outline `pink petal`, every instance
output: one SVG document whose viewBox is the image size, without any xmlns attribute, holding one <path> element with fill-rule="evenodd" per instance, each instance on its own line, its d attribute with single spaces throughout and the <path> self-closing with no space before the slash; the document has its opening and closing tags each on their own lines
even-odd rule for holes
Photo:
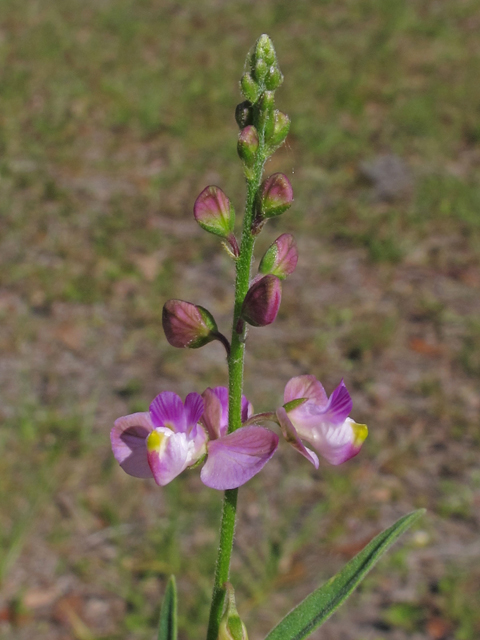
<svg viewBox="0 0 480 640">
<path fill-rule="evenodd" d="M 148 478 L 152 477 L 152 473 L 148 464 L 147 456 L 146 439 L 153 429 L 153 425 L 148 411 L 125 416 L 116 420 L 110 434 L 113 453 L 115 457 L 126 473 L 135 477 L 144 478 Z"/>
<path fill-rule="evenodd" d="M 342 379 L 342 381 L 333 392 L 328 401 L 323 418 L 324 421 L 337 425 L 343 424 L 351 412 L 353 405 L 353 403 L 349 393 Z"/>
<path fill-rule="evenodd" d="M 249 402 L 245 396 L 242 396 L 241 411 L 241 417 L 242 423 L 249 419 L 253 414 L 253 405 Z"/>
<path fill-rule="evenodd" d="M 282 431 L 284 437 L 287 442 L 318 469 L 319 465 L 319 461 L 317 455 L 312 451 L 304 446 L 299 437 L 295 428 L 291 422 L 284 408 L 280 407 L 276 412 Z"/>
<path fill-rule="evenodd" d="M 320 407 L 326 406 L 328 401 L 326 393 L 320 382 L 316 379 L 314 375 L 303 375 L 292 378 L 286 385 L 284 393 L 284 404 L 296 399 L 305 398 L 313 402 Z"/>
<path fill-rule="evenodd" d="M 204 409 L 204 402 L 200 394 L 196 393 L 191 393 L 187 395 L 185 402 L 185 413 L 186 419 L 187 429 L 190 429 L 196 425 L 199 421 L 203 413 Z"/>
<path fill-rule="evenodd" d="M 184 406 L 180 397 L 176 394 L 169 391 L 159 393 L 150 405 L 150 411 L 154 427 L 167 427 L 176 432 L 182 432 L 186 431 L 186 422 Z"/>
<path fill-rule="evenodd" d="M 244 484 L 260 471 L 273 455 L 278 445 L 278 436 L 268 429 L 254 425 L 241 428 L 232 433 L 217 440 L 211 441 L 208 445 L 208 459 L 201 472 L 201 478 L 205 485 L 218 490 L 224 490 L 236 488 Z"/>
<path fill-rule="evenodd" d="M 147 453 L 148 463 L 155 481 L 159 486 L 164 486 L 170 482 L 184 470 L 188 466 L 189 442 L 186 433 L 174 433 L 171 429 L 161 427 L 156 429 L 150 435 L 147 442 Z"/>
<path fill-rule="evenodd" d="M 310 443 L 320 455 L 326 459 L 331 465 L 339 465 L 358 454 L 364 441 L 368 434 L 367 426 L 356 423 L 348 417 L 342 425 L 334 425 L 330 423 L 323 423 L 314 431 L 309 439 Z"/>
<path fill-rule="evenodd" d="M 223 412 L 223 408 L 221 402 L 215 389 L 208 388 L 203 392 L 204 410 L 202 417 L 202 421 L 208 433 L 211 440 L 215 440 L 221 436 L 221 429 Z"/>
</svg>

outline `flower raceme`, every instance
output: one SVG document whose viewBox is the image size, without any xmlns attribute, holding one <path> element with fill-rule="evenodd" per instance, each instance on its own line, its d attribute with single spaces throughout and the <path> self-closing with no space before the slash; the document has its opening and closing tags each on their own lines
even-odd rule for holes
<svg viewBox="0 0 480 640">
<path fill-rule="evenodd" d="M 158 395 L 151 404 L 148 411 L 117 418 L 111 431 L 111 440 L 114 456 L 125 471 L 130 475 L 142 478 L 153 478 L 158 485 L 163 486 L 169 483 L 185 469 L 194 465 L 207 455 L 206 462 L 201 473 L 201 479 L 207 486 L 220 490 L 237 488 L 258 473 L 273 455 L 278 445 L 278 436 L 266 428 L 255 425 L 241 428 L 228 435 L 228 392 L 225 387 L 205 390 L 203 397 L 196 393 L 188 394 L 184 404 L 179 396 L 172 392 L 164 392 Z M 242 422 L 252 414 L 252 407 L 244 397 L 242 403 Z"/>
<path fill-rule="evenodd" d="M 303 444 L 302 440 L 309 444 L 315 451 L 333 465 L 339 465 L 358 454 L 368 434 L 367 426 L 356 422 L 349 417 L 352 406 L 351 397 L 342 381 L 328 398 L 322 384 L 312 375 L 303 375 L 291 379 L 286 385 L 284 395 L 284 404 L 276 413 L 285 439 L 317 468 L 319 464 L 317 455 Z"/>
</svg>

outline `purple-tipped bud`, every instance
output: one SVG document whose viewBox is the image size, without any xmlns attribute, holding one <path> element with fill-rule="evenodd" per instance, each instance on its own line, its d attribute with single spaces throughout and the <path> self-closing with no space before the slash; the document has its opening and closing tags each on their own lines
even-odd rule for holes
<svg viewBox="0 0 480 640">
<path fill-rule="evenodd" d="M 260 91 L 259 87 L 250 73 L 245 73 L 242 77 L 240 83 L 242 92 L 246 99 L 252 103 L 254 103 L 257 101 Z"/>
<path fill-rule="evenodd" d="M 273 130 L 270 136 L 267 140 L 268 149 L 271 153 L 274 151 L 283 143 L 287 136 L 290 128 L 290 121 L 289 116 L 278 110 L 275 110 L 273 119 L 274 123 Z"/>
<path fill-rule="evenodd" d="M 282 234 L 269 248 L 264 255 L 259 266 L 259 272 L 264 275 L 271 274 L 283 280 L 295 270 L 298 260 L 298 253 L 296 243 L 294 237 L 290 234 Z"/>
<path fill-rule="evenodd" d="M 168 342 L 173 346 L 179 348 L 198 348 L 218 338 L 219 335 L 216 323 L 209 311 L 200 306 L 181 300 L 172 299 L 166 302 L 163 308 L 162 319 L 163 328 Z"/>
<path fill-rule="evenodd" d="M 261 217 L 268 218 L 274 217 L 283 213 L 291 206 L 293 199 L 293 191 L 289 180 L 283 173 L 275 173 L 267 178 L 261 185 L 258 195 L 257 209 Z"/>
<path fill-rule="evenodd" d="M 259 327 L 271 324 L 276 318 L 279 308 L 281 300 L 281 282 L 275 275 L 266 275 L 252 285 L 248 291 L 243 303 L 241 317 L 247 322 L 253 326 Z"/>
<path fill-rule="evenodd" d="M 247 126 L 253 124 L 253 114 L 252 103 L 247 100 L 236 106 L 235 114 L 235 118 L 238 125 L 240 129 L 244 129 Z"/>
<path fill-rule="evenodd" d="M 259 139 L 257 129 L 252 125 L 250 125 L 241 130 L 238 138 L 237 149 L 239 157 L 241 158 L 247 167 L 251 167 L 254 165 L 256 153 L 259 145 Z"/>
<path fill-rule="evenodd" d="M 224 238 L 229 238 L 233 232 L 235 219 L 235 213 L 232 205 L 227 197 L 221 189 L 215 186 L 209 186 L 203 190 L 197 198 L 194 205 L 194 216 L 199 225 L 206 231 Z"/>
</svg>

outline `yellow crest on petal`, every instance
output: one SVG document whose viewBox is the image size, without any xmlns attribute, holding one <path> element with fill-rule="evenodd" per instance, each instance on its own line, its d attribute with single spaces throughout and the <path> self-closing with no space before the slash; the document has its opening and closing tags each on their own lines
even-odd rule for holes
<svg viewBox="0 0 480 640">
<path fill-rule="evenodd" d="M 368 427 L 364 424 L 360 424 L 353 422 L 352 427 L 354 438 L 353 445 L 356 447 L 360 447 L 368 436 Z"/>
<path fill-rule="evenodd" d="M 146 440 L 147 450 L 151 453 L 156 451 L 159 455 L 165 447 L 168 438 L 165 433 L 154 430 L 149 435 Z"/>
</svg>

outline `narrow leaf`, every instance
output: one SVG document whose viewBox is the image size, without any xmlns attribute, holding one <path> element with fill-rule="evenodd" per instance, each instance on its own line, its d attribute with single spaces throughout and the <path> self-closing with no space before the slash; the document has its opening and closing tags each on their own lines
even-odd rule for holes
<svg viewBox="0 0 480 640">
<path fill-rule="evenodd" d="M 326 621 L 347 598 L 371 569 L 383 553 L 397 540 L 399 536 L 415 522 L 426 510 L 420 509 L 401 518 L 393 525 L 378 535 L 335 576 L 308 596 L 283 619 L 268 635 L 265 640 L 301 640 L 307 637 L 317 628 Z"/>
<path fill-rule="evenodd" d="M 160 613 L 158 640 L 177 640 L 177 595 L 175 577 L 172 575 L 168 581 Z"/>
</svg>

